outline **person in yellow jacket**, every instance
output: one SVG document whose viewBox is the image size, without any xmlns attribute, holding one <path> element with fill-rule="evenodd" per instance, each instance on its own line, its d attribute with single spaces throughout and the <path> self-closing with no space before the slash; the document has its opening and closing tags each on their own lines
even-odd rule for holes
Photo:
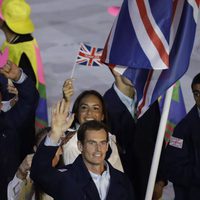
<svg viewBox="0 0 200 200">
<path fill-rule="evenodd" d="M 31 151 L 33 144 L 33 139 L 35 132 L 35 124 L 37 128 L 42 128 L 48 125 L 46 93 L 45 81 L 39 47 L 36 40 L 32 35 L 34 31 L 34 25 L 30 17 L 31 9 L 29 5 L 23 0 L 4 0 L 0 2 L 0 28 L 4 34 L 6 39 L 1 48 L 2 53 L 7 47 L 9 50 L 9 59 L 22 69 L 26 75 L 30 77 L 35 83 L 39 92 L 40 96 L 39 104 L 38 105 L 35 116 L 33 116 L 32 121 L 28 124 L 22 129 L 23 139 L 21 147 L 22 147 L 22 159 Z"/>
</svg>

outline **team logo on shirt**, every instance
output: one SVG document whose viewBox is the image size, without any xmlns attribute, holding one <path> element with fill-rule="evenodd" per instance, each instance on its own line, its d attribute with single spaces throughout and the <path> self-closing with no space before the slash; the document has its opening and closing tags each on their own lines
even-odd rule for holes
<svg viewBox="0 0 200 200">
<path fill-rule="evenodd" d="M 175 137 L 171 136 L 169 145 L 173 146 L 174 147 L 182 149 L 183 143 L 183 139 L 182 139 Z"/>
</svg>

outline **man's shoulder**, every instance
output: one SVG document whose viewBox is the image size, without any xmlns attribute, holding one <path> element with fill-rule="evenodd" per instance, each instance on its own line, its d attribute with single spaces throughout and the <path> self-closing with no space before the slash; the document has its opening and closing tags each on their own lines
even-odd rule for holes
<svg viewBox="0 0 200 200">
<path fill-rule="evenodd" d="M 188 122 L 193 122 L 194 120 L 198 118 L 198 111 L 196 105 L 191 108 L 191 109 L 186 115 L 180 122 L 179 125 L 182 126 L 189 124 L 186 122 L 190 121 Z"/>
<path fill-rule="evenodd" d="M 111 179 L 115 179 L 119 181 L 125 182 L 129 182 L 130 181 L 127 175 L 124 173 L 116 169 L 109 163 L 109 166 Z"/>
<path fill-rule="evenodd" d="M 196 118 L 198 115 L 198 110 L 196 105 L 194 106 L 193 106 L 186 116 L 185 118 L 188 119 L 192 118 Z"/>
<path fill-rule="evenodd" d="M 88 177 L 89 173 L 83 161 L 82 155 L 80 154 L 75 160 L 72 164 L 66 165 L 66 170 L 67 168 L 69 172 L 70 172 L 75 176 L 83 176 L 87 175 Z"/>
<path fill-rule="evenodd" d="M 114 86 L 113 86 L 105 92 L 103 96 L 103 98 L 107 107 L 108 114 L 109 113 L 115 112 L 114 113 L 118 112 L 127 111 L 127 109 L 123 102 L 122 102 L 120 98 L 116 92 L 114 88 Z"/>
<path fill-rule="evenodd" d="M 111 96 L 116 95 L 116 93 L 114 89 L 114 88 L 113 84 L 111 88 L 110 88 L 104 93 L 103 98 L 109 98 Z"/>
<path fill-rule="evenodd" d="M 116 197 L 119 197 L 123 192 L 123 195 L 128 196 L 124 199 L 131 199 L 131 200 L 135 199 L 134 196 L 134 190 L 130 180 L 126 174 L 114 168 L 110 165 L 109 164 L 110 170 L 110 179 L 111 177 L 110 185 L 111 193 L 114 192 Z"/>
<path fill-rule="evenodd" d="M 180 133 L 181 134 L 185 133 L 186 134 L 190 133 L 193 129 L 194 131 L 198 125 L 199 127 L 199 120 L 197 108 L 195 105 L 187 114 L 176 126 L 174 132 L 175 135 Z M 188 131 L 189 129 L 190 131 Z"/>
</svg>

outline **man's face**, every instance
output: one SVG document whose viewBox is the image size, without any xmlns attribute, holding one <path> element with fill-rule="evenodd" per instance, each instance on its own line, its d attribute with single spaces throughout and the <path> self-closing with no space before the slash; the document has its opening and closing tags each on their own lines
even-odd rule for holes
<svg viewBox="0 0 200 200">
<path fill-rule="evenodd" d="M 192 89 L 193 94 L 194 98 L 195 101 L 197 106 L 198 106 L 199 109 L 200 107 L 200 84 L 195 84 Z"/>
<path fill-rule="evenodd" d="M 104 167 L 104 161 L 108 147 L 107 134 L 104 129 L 99 129 L 101 130 L 87 130 L 85 134 L 85 139 L 83 143 L 83 145 L 79 140 L 78 143 L 78 147 L 82 154 L 84 162 L 85 163 L 88 170 L 92 169 L 96 166 Z"/>
<path fill-rule="evenodd" d="M 81 124 L 87 121 L 92 120 L 102 121 L 104 118 L 102 104 L 100 100 L 97 96 L 93 95 L 88 95 L 84 97 L 80 102 L 78 114 L 78 119 L 80 124 Z"/>
</svg>

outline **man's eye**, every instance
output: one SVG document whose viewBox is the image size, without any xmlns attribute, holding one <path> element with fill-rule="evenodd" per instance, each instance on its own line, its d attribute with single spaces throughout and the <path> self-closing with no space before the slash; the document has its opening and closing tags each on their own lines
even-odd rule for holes
<svg viewBox="0 0 200 200">
<path fill-rule="evenodd" d="M 102 141 L 101 144 L 103 146 L 107 145 L 107 141 Z"/>
<path fill-rule="evenodd" d="M 93 145 L 97 143 L 93 141 L 88 141 L 88 144 Z"/>
<path fill-rule="evenodd" d="M 200 92 L 198 91 L 193 91 L 193 95 L 197 97 L 200 97 Z"/>
</svg>

